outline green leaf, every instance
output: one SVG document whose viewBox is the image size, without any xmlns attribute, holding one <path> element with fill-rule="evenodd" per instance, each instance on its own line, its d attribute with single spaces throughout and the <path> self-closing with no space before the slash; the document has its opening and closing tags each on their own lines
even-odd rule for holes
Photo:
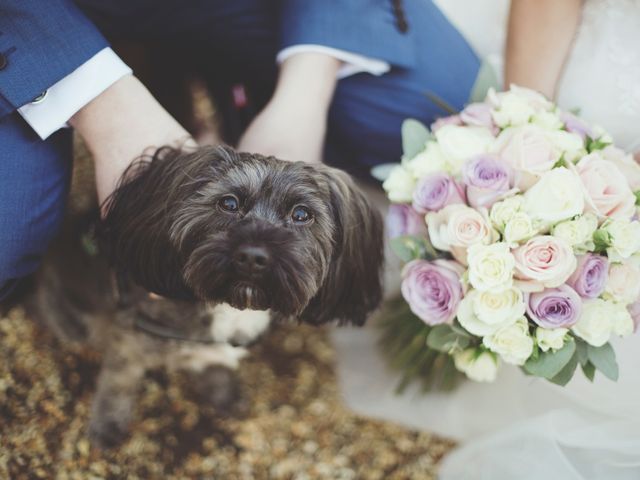
<svg viewBox="0 0 640 480">
<path fill-rule="evenodd" d="M 384 164 L 377 165 L 371 168 L 370 173 L 372 177 L 381 182 L 384 182 L 389 176 L 392 170 L 396 168 L 400 163 L 386 163 Z"/>
<path fill-rule="evenodd" d="M 456 350 L 465 348 L 469 345 L 470 337 L 460 335 L 453 330 L 450 325 L 438 325 L 433 327 L 427 338 L 427 342 L 426 343 L 428 347 L 441 352 L 450 353 Z"/>
<path fill-rule="evenodd" d="M 525 363 L 523 367 L 525 371 L 531 374 L 549 379 L 552 379 L 562 371 L 565 366 L 570 362 L 573 357 L 576 350 L 575 340 L 569 339 L 562 348 L 556 351 L 541 352 L 537 359 L 531 358 Z"/>
<path fill-rule="evenodd" d="M 578 364 L 577 355 L 573 355 L 570 359 L 568 363 L 564 366 L 560 372 L 552 378 L 548 379 L 553 383 L 562 386 L 566 385 L 572 378 Z"/>
<path fill-rule="evenodd" d="M 604 230 L 599 229 L 594 232 L 593 236 L 593 240 L 595 245 L 595 252 L 604 252 L 611 244 L 611 237 L 609 233 Z"/>
<path fill-rule="evenodd" d="M 584 366 L 589 362 L 588 353 L 588 344 L 581 339 L 574 337 L 576 344 L 576 351 L 578 360 L 581 365 Z"/>
<path fill-rule="evenodd" d="M 554 168 L 566 167 L 566 165 L 564 157 L 564 152 L 555 164 L 554 164 L 552 168 L 556 169 Z"/>
<path fill-rule="evenodd" d="M 430 260 L 438 257 L 438 253 L 430 243 L 427 238 L 407 235 L 390 239 L 390 247 L 399 258 L 405 263 L 411 261 L 411 260 L 422 259 Z"/>
<path fill-rule="evenodd" d="M 586 147 L 589 153 L 590 153 L 597 150 L 601 150 L 605 148 L 609 145 L 610 145 L 610 142 L 606 141 L 602 141 L 601 139 L 593 139 L 589 137 L 587 137 L 586 143 Z"/>
<path fill-rule="evenodd" d="M 588 346 L 588 354 L 590 362 L 601 372 L 608 378 L 614 381 L 618 379 L 619 372 L 614 350 L 609 343 L 608 343 L 600 347 Z"/>
<path fill-rule="evenodd" d="M 401 128 L 402 136 L 403 153 L 405 158 L 410 159 L 414 157 L 419 153 L 423 151 L 428 140 L 432 139 L 432 135 L 427 127 L 416 119 L 405 119 Z"/>
<path fill-rule="evenodd" d="M 582 370 L 587 379 L 589 379 L 592 383 L 594 378 L 596 370 L 594 365 L 589 362 L 581 365 Z"/>
<path fill-rule="evenodd" d="M 637 205 L 640 205 L 640 190 L 635 192 L 634 191 L 635 198 L 636 196 L 636 200 L 635 204 Z"/>
<path fill-rule="evenodd" d="M 482 102 L 484 101 L 489 90 L 491 88 L 498 90 L 501 88 L 500 82 L 494 69 L 489 62 L 485 58 L 481 64 L 475 81 L 470 94 L 469 103 Z"/>
</svg>

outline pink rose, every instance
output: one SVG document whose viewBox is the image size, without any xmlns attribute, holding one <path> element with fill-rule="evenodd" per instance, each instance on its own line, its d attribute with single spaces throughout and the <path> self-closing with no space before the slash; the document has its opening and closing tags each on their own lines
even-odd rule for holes
<svg viewBox="0 0 640 480">
<path fill-rule="evenodd" d="M 443 173 L 434 173 L 420 180 L 417 185 L 413 195 L 413 208 L 419 213 L 425 214 L 429 211 L 437 211 L 448 205 L 457 203 L 466 204 L 466 199 L 464 187 L 454 180 L 450 175 Z"/>
<path fill-rule="evenodd" d="M 603 158 L 615 164 L 626 179 L 630 187 L 633 192 L 640 190 L 640 166 L 632 155 L 616 147 L 609 145 L 600 152 Z"/>
<path fill-rule="evenodd" d="M 522 190 L 528 189 L 544 173 L 551 170 L 560 157 L 560 152 L 554 145 L 545 131 L 540 127 L 533 125 L 524 125 L 524 126 L 505 129 L 497 138 L 496 152 L 515 172 L 515 186 Z"/>
<path fill-rule="evenodd" d="M 515 278 L 520 280 L 519 285 L 523 291 L 541 291 L 545 288 L 555 288 L 565 283 L 575 270 L 577 265 L 577 260 L 570 246 L 561 239 L 548 235 L 533 238 L 513 251 L 515 262 Z"/>
<path fill-rule="evenodd" d="M 414 260 L 406 265 L 401 273 L 403 278 L 401 288 L 402 294 L 413 312 L 428 325 L 435 325 L 452 322 L 456 315 L 459 304 L 464 295 L 460 277 L 465 270 L 453 261 L 443 260 L 436 260 L 431 262 L 423 260 Z"/>
<path fill-rule="evenodd" d="M 609 217 L 625 219 L 631 219 L 635 213 L 635 197 L 625 177 L 614 163 L 603 159 L 601 155 L 594 152 L 582 158 L 578 163 L 576 167 L 585 189 L 586 199 L 586 208 L 601 217 Z"/>
<path fill-rule="evenodd" d="M 636 302 L 640 296 L 640 269 L 631 260 L 624 263 L 615 263 L 610 265 L 608 273 L 608 279 L 603 297 L 624 304 L 630 304 Z"/>
</svg>

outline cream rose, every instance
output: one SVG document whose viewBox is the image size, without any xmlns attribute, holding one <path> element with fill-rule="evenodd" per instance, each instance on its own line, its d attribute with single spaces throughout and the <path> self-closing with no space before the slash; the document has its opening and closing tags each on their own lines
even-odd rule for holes
<svg viewBox="0 0 640 480">
<path fill-rule="evenodd" d="M 614 163 L 606 160 L 605 161 L 599 153 L 595 152 L 582 158 L 575 167 L 583 184 L 587 201 L 586 208 L 600 217 L 607 217 L 619 219 L 630 219 L 635 213 L 635 197 L 626 179 Z"/>
<path fill-rule="evenodd" d="M 570 246 L 561 239 L 546 235 L 535 237 L 513 251 L 515 262 L 515 277 L 520 280 L 519 284 L 524 291 L 540 291 L 546 288 L 554 288 L 563 284 L 577 268 L 577 260 Z"/>
<path fill-rule="evenodd" d="M 469 281 L 474 288 L 481 291 L 499 292 L 511 288 L 513 284 L 513 275 L 515 263 L 514 257 L 510 251 L 508 244 L 501 242 L 488 245 L 474 245 L 469 248 L 467 259 L 468 263 Z"/>
<path fill-rule="evenodd" d="M 465 296 L 458 307 L 457 316 L 459 322 L 469 332 L 478 336 L 485 336 L 495 333 L 498 329 L 512 324 L 525 314 L 525 305 L 522 292 L 515 288 L 511 288 L 498 293 L 470 290 Z"/>
<path fill-rule="evenodd" d="M 510 244 L 516 244 L 527 240 L 534 236 L 538 232 L 536 228 L 534 228 L 532 220 L 525 212 L 517 212 L 506 224 L 504 230 L 504 241 Z"/>
<path fill-rule="evenodd" d="M 551 225 L 583 213 L 584 207 L 584 197 L 581 182 L 575 173 L 565 167 L 560 167 L 543 174 L 539 181 L 524 194 L 524 211 L 528 213 L 534 221 L 544 225 Z"/>
<path fill-rule="evenodd" d="M 583 254 L 594 249 L 593 234 L 598 226 L 598 221 L 596 216 L 591 213 L 585 213 L 579 217 L 559 223 L 553 227 L 552 232 L 553 236 L 562 239 L 571 246 L 576 254 Z"/>
<path fill-rule="evenodd" d="M 587 154 L 582 138 L 577 134 L 561 130 L 548 132 L 548 138 L 566 162 L 574 162 L 583 156 Z"/>
<path fill-rule="evenodd" d="M 497 378 L 498 362 L 494 355 L 490 352 L 485 351 L 481 352 L 477 352 L 473 349 L 468 349 L 454 354 L 454 363 L 457 369 L 465 374 L 472 380 L 479 382 L 492 382 Z"/>
<path fill-rule="evenodd" d="M 543 96 L 535 91 L 513 85 L 511 85 L 510 90 L 502 93 L 497 93 L 493 90 L 489 92 L 489 100 L 495 107 L 492 114 L 495 124 L 501 127 L 516 126 L 527 124 L 535 114 L 551 110 L 554 105 Z"/>
<path fill-rule="evenodd" d="M 499 231 L 503 231 L 506 225 L 517 213 L 521 212 L 524 205 L 524 197 L 521 195 L 517 195 L 496 203 L 491 207 L 490 218 L 492 223 Z"/>
<path fill-rule="evenodd" d="M 450 169 L 445 156 L 443 154 L 439 144 L 435 141 L 428 141 L 424 150 L 411 159 L 403 161 L 403 165 L 408 172 L 416 179 L 421 179 L 433 173 L 440 172 L 449 171 Z"/>
<path fill-rule="evenodd" d="M 461 204 L 451 204 L 436 212 L 427 213 L 426 219 L 430 240 L 435 248 L 444 251 L 452 251 L 452 247 L 459 247 L 466 248 L 471 245 L 479 243 L 485 244 L 491 242 L 493 234 L 486 216 L 484 209 L 477 210 Z"/>
<path fill-rule="evenodd" d="M 612 262 L 621 261 L 630 257 L 640 251 L 640 222 L 636 221 L 631 221 L 623 219 L 608 219 L 603 224 L 600 229 L 608 234 L 610 246 L 607 249 L 607 255 Z"/>
<path fill-rule="evenodd" d="M 547 352 L 549 350 L 557 350 L 562 348 L 564 344 L 564 339 L 569 330 L 565 328 L 546 329 L 541 327 L 537 327 L 535 333 L 536 344 L 543 352 Z"/>
<path fill-rule="evenodd" d="M 598 298 L 597 299 L 587 300 L 583 302 L 582 314 L 577 323 L 571 329 L 574 333 L 592 346 L 599 347 L 608 342 L 612 332 L 614 321 L 619 314 L 615 303 Z"/>
<path fill-rule="evenodd" d="M 620 304 L 616 304 L 617 307 L 615 316 L 612 323 L 612 332 L 617 335 L 623 337 L 627 336 L 634 332 L 635 326 L 634 322 L 630 313 L 627 309 Z"/>
<path fill-rule="evenodd" d="M 455 174 L 459 173 L 464 163 L 469 159 L 480 154 L 487 153 L 494 140 L 493 136 L 489 129 L 482 127 L 449 125 L 445 125 L 436 131 L 435 135 L 442 153 L 447 160 L 450 169 L 450 173 Z"/>
<path fill-rule="evenodd" d="M 528 323 L 525 317 L 521 317 L 516 322 L 511 325 L 503 327 L 498 330 L 493 334 L 483 338 L 483 344 L 493 352 L 501 356 L 503 360 L 507 363 L 515 365 L 523 365 L 533 352 L 534 342 L 529 333 Z"/>
<path fill-rule="evenodd" d="M 383 182 L 383 188 L 386 192 L 390 201 L 396 203 L 411 203 L 413 196 L 413 192 L 416 186 L 416 182 L 412 175 L 402 166 L 398 166 L 391 171 L 389 177 Z"/>
<path fill-rule="evenodd" d="M 608 278 L 603 296 L 603 298 L 627 305 L 636 301 L 640 296 L 640 269 L 637 262 L 626 261 L 625 263 L 614 263 L 609 266 Z"/>
<path fill-rule="evenodd" d="M 532 123 L 546 130 L 560 130 L 564 125 L 562 121 L 557 113 L 552 111 L 542 111 L 533 115 L 531 122 Z"/>
</svg>

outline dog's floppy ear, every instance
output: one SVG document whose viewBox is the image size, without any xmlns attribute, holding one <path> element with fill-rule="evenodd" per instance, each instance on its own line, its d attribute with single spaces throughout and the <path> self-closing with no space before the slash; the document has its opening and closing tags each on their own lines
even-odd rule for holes
<svg viewBox="0 0 640 480">
<path fill-rule="evenodd" d="M 331 208 L 336 226 L 335 235 L 335 248 L 329 271 L 320 289 L 300 316 L 301 320 L 314 324 L 318 324 L 335 320 L 342 324 L 349 323 L 362 325 L 368 316 L 379 304 L 382 298 L 383 236 L 383 225 L 380 213 L 370 205 L 367 199 L 348 174 L 334 168 L 323 166 L 314 166 L 320 173 L 330 191 Z"/>
<path fill-rule="evenodd" d="M 138 284 L 152 292 L 175 299 L 190 300 L 194 298 L 193 292 L 186 286 L 182 275 L 184 260 L 180 252 L 171 240 L 172 225 L 176 210 L 185 198 L 195 194 L 204 183 L 216 177 L 216 170 L 233 161 L 233 150 L 223 147 L 208 147 L 189 152 L 169 147 L 159 148 L 151 157 L 143 157 L 134 162 L 124 173 L 117 188 L 102 207 L 104 215 L 99 227 L 101 246 L 107 253 L 116 271 L 126 273 Z"/>
</svg>

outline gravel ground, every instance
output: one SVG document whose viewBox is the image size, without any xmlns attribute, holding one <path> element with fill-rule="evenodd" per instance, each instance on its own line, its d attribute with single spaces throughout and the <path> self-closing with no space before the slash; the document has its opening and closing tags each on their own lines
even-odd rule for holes
<svg viewBox="0 0 640 480">
<path fill-rule="evenodd" d="M 234 415 L 221 417 L 207 405 L 198 405 L 188 396 L 180 378 L 168 377 L 162 372 L 154 372 L 142 383 L 137 415 L 130 438 L 117 450 L 99 452 L 91 449 L 84 433 L 100 359 L 94 352 L 72 350 L 59 344 L 49 333 L 25 317 L 22 308 L 14 308 L 0 323 L 0 479 L 54 478 L 61 479 L 135 478 L 298 479 L 434 479 L 438 461 L 454 444 L 427 433 L 416 432 L 392 424 L 361 418 L 349 412 L 341 404 L 333 369 L 334 354 L 325 330 L 303 326 L 279 326 L 252 348 L 252 353 L 240 368 L 245 400 Z"/>
</svg>

